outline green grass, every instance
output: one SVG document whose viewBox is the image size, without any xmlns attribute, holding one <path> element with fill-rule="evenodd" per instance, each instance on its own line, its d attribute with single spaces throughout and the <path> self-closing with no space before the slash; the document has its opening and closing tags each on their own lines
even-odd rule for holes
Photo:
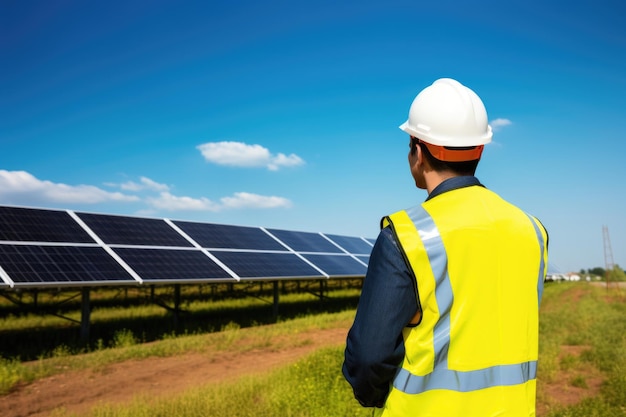
<svg viewBox="0 0 626 417">
<path fill-rule="evenodd" d="M 622 290 L 614 289 L 609 292 L 604 288 L 592 286 L 585 283 L 554 284 L 546 285 L 540 318 L 540 344 L 538 378 L 539 382 L 539 399 L 546 399 L 541 391 L 542 382 L 554 382 L 560 371 L 572 371 L 581 366 L 591 366 L 604 376 L 604 382 L 601 387 L 599 395 L 584 400 L 576 405 L 565 407 L 553 406 L 547 417 L 622 417 L 626 416 L 626 306 Z M 569 380 L 569 386 L 580 388 L 589 388 L 584 375 L 576 375 Z M 562 346 L 579 346 L 582 351 L 580 357 L 560 354 Z"/>
<path fill-rule="evenodd" d="M 588 376 L 578 370 L 590 367 L 603 376 L 604 381 L 598 394 L 569 407 L 551 403 L 546 417 L 626 417 L 626 306 L 623 295 L 617 290 L 611 293 L 585 283 L 546 284 L 540 318 L 540 351 L 538 377 L 539 383 L 538 400 L 549 401 L 541 386 L 558 380 L 563 371 L 571 375 L 565 383 L 577 389 L 586 390 L 589 386 Z M 296 363 L 263 375 L 241 378 L 231 382 L 197 387 L 172 398 L 136 398 L 130 405 L 100 404 L 87 415 L 94 417 L 118 416 L 125 417 L 160 416 L 280 416 L 371 416 L 371 409 L 362 409 L 353 398 L 351 390 L 341 375 L 342 348 L 320 350 Z M 181 336 L 173 334 L 158 342 L 145 345 L 134 333 L 120 330 L 114 339 L 116 347 L 102 348 L 88 354 L 76 355 L 60 349 L 53 358 L 39 361 L 40 365 L 27 367 L 14 360 L 3 360 L 0 364 L 1 381 L 31 380 L 63 367 L 78 369 L 103 367 L 109 364 L 142 357 L 174 355 L 203 349 L 222 350 L 237 348 L 243 350 L 270 346 L 279 335 L 284 343 L 284 336 L 308 329 L 330 327 L 351 322 L 354 310 L 329 314 L 312 314 L 270 325 L 243 329 L 236 321 L 222 325 L 222 332 Z M 576 346 L 581 354 L 563 354 L 561 346 Z M 66 411 L 59 410 L 54 413 L 55 417 L 71 416 Z"/>
<path fill-rule="evenodd" d="M 244 377 L 232 382 L 208 385 L 190 390 L 172 399 L 164 399 L 137 398 L 129 405 L 101 405 L 93 409 L 88 415 L 94 417 L 169 417 L 174 416 L 197 417 L 225 417 L 229 416 L 248 417 L 274 417 L 278 415 L 288 417 L 371 416 L 371 410 L 361 408 L 353 398 L 351 390 L 340 372 L 343 350 L 338 348 L 320 350 L 296 363 L 262 376 Z M 72 416 L 61 410 L 55 413 L 55 417 Z"/>
<path fill-rule="evenodd" d="M 193 352 L 209 352 L 216 355 L 224 351 L 243 353 L 254 349 L 271 347 L 279 342 L 282 348 L 288 343 L 299 343 L 288 338 L 279 338 L 279 336 L 294 336 L 299 333 L 314 329 L 323 329 L 341 326 L 347 327 L 354 315 L 352 309 L 337 313 L 320 313 L 282 322 L 272 325 L 242 329 L 235 323 L 226 324 L 220 332 L 182 336 L 171 335 L 158 342 L 147 344 L 140 344 L 132 333 L 125 329 L 119 330 L 114 338 L 114 346 L 107 348 L 101 348 L 89 353 L 75 354 L 62 345 L 54 351 L 50 357 L 27 363 L 22 363 L 16 360 L 0 360 L 0 394 L 5 393 L 20 382 L 26 383 L 61 372 L 84 369 L 101 369 L 111 364 L 133 359 L 139 359 L 151 357 L 164 357 Z"/>
</svg>

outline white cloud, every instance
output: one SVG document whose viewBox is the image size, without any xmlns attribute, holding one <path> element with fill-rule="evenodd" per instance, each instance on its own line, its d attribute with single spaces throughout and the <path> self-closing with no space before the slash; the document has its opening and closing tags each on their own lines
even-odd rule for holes
<svg viewBox="0 0 626 417">
<path fill-rule="evenodd" d="M 291 201 L 283 197 L 271 196 L 264 196 L 256 194 L 244 192 L 235 193 L 231 196 L 221 198 L 219 203 L 214 202 L 206 198 L 195 198 L 184 196 L 175 196 L 168 192 L 161 192 L 159 196 L 147 198 L 146 201 L 153 207 L 157 209 L 172 211 L 207 211 L 216 212 L 231 209 L 257 209 L 280 208 L 288 208 L 292 206 Z"/>
<path fill-rule="evenodd" d="M 158 197 L 150 197 L 145 200 L 151 205 L 156 208 L 171 211 L 219 211 L 219 205 L 206 198 L 195 198 L 183 196 L 181 197 L 173 195 L 168 192 L 161 192 Z"/>
<path fill-rule="evenodd" d="M 244 192 L 238 192 L 230 197 L 224 197 L 220 200 L 224 208 L 233 208 L 237 209 L 244 208 L 288 208 L 292 205 L 291 201 L 283 197 L 271 196 L 265 196 Z"/>
<path fill-rule="evenodd" d="M 250 145 L 241 142 L 227 141 L 205 143 L 197 146 L 204 158 L 209 162 L 221 165 L 240 167 L 265 167 L 270 170 L 277 170 L 283 167 L 291 167 L 301 165 L 305 163 L 303 159 L 294 154 L 286 155 L 282 153 L 275 155 L 271 154 L 268 149 L 258 144 Z"/>
<path fill-rule="evenodd" d="M 139 182 L 130 181 L 123 184 L 108 184 L 129 191 L 139 191 L 146 190 L 153 193 L 142 198 L 120 192 L 108 192 L 95 186 L 87 185 L 68 185 L 39 179 L 25 171 L 14 171 L 0 170 L 0 203 L 32 205 L 45 204 L 93 204 L 109 202 L 144 202 L 149 207 L 142 211 L 153 214 L 154 210 L 179 211 L 205 211 L 216 212 L 237 209 L 261 209 L 288 208 L 292 206 L 291 200 L 282 197 L 274 196 L 266 196 L 245 192 L 237 192 L 230 196 L 221 198 L 217 203 L 205 197 L 196 198 L 185 196 L 177 196 L 170 193 L 168 186 L 156 182 L 146 177 L 140 177 Z"/>
<path fill-rule="evenodd" d="M 69 185 L 61 183 L 55 183 L 45 180 L 41 180 L 26 171 L 14 171 L 0 170 L 0 198 L 4 201 L 25 204 L 31 204 L 36 202 L 53 203 L 74 204 L 78 203 L 91 204 L 114 201 L 119 202 L 130 202 L 139 201 L 138 197 L 117 192 L 108 192 L 97 187 L 89 185 Z"/>
<path fill-rule="evenodd" d="M 142 176 L 140 179 L 140 184 L 133 181 L 129 181 L 121 184 L 119 186 L 122 190 L 131 191 L 135 191 L 135 192 L 144 190 L 159 191 L 169 191 L 169 187 L 165 184 L 161 184 L 154 181 L 149 178 Z"/>
<path fill-rule="evenodd" d="M 267 166 L 269 170 L 278 170 L 282 166 L 289 167 L 296 166 L 304 164 L 304 160 L 303 160 L 295 154 L 291 154 L 287 156 L 281 153 L 272 158 L 271 162 Z"/>
<path fill-rule="evenodd" d="M 504 127 L 507 126 L 511 125 L 512 123 L 509 119 L 503 118 L 498 118 L 491 121 L 490 124 L 493 130 L 495 131 L 499 130 Z"/>
</svg>

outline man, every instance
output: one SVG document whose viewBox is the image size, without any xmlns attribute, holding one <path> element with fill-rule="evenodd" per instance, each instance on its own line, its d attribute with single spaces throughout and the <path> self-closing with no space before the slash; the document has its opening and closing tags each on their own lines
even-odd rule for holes
<svg viewBox="0 0 626 417">
<path fill-rule="evenodd" d="M 365 407 L 378 407 L 377 413 L 383 416 L 481 417 L 534 416 L 538 346 L 538 311 L 547 265 L 547 232 L 538 220 L 522 211 L 483 186 L 474 175 L 485 144 L 491 141 L 492 133 L 482 101 L 473 91 L 452 79 L 440 79 L 418 94 L 411 105 L 408 119 L 400 128 L 409 134 L 409 168 L 418 188 L 427 190 L 428 198 L 420 205 L 383 218 L 381 231 L 372 252 L 354 323 L 348 334 L 343 373 L 353 388 L 356 399 Z"/>
</svg>

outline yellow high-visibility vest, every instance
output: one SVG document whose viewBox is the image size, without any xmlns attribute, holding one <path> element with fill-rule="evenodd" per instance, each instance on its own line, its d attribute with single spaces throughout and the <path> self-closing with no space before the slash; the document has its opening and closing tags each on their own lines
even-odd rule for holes
<svg viewBox="0 0 626 417">
<path fill-rule="evenodd" d="M 457 417 L 535 417 L 536 376 L 538 352 L 538 311 L 547 265 L 547 232 L 538 220 L 481 186 L 471 186 L 445 192 L 414 208 L 398 212 L 384 219 L 383 224 L 391 226 L 417 281 L 418 301 L 421 312 L 418 325 L 404 328 L 405 356 L 385 404 L 377 413 L 384 416 Z"/>
</svg>

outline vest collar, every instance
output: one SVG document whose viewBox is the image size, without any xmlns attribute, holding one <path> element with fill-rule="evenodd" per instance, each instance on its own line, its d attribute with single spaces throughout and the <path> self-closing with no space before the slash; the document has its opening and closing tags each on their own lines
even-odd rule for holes
<svg viewBox="0 0 626 417">
<path fill-rule="evenodd" d="M 441 194 L 452 190 L 476 185 L 484 187 L 480 182 L 475 176 L 457 176 L 445 180 L 436 187 L 428 196 L 426 200 L 427 201 Z"/>
</svg>

